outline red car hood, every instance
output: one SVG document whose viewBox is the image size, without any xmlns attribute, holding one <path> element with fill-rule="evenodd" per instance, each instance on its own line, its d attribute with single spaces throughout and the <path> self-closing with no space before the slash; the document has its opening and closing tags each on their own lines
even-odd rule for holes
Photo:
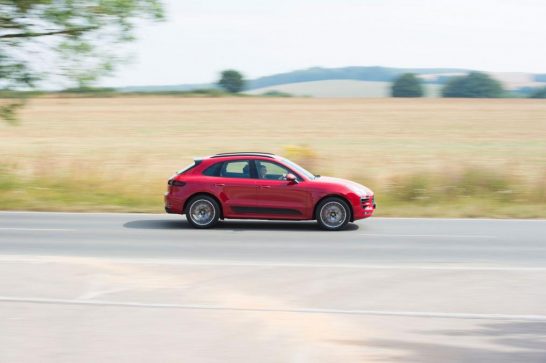
<svg viewBox="0 0 546 363">
<path fill-rule="evenodd" d="M 335 184 L 346 187 L 351 189 L 357 193 L 363 196 L 370 196 L 374 194 L 373 191 L 368 188 L 367 187 L 349 180 L 338 178 L 332 177 L 322 176 L 313 180 L 312 182 L 317 183 L 322 183 Z"/>
</svg>

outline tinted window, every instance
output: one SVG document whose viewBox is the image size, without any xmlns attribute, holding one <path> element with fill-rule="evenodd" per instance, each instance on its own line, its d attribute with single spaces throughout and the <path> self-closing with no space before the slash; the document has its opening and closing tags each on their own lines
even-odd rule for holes
<svg viewBox="0 0 546 363">
<path fill-rule="evenodd" d="M 237 178 L 250 178 L 250 166 L 248 160 L 240 160 L 236 161 L 231 161 L 223 163 L 220 172 L 220 176 L 224 177 Z"/>
<path fill-rule="evenodd" d="M 286 174 L 291 173 L 291 171 L 285 167 L 279 164 L 271 162 L 263 161 L 256 160 L 256 164 L 258 175 L 260 179 L 277 180 L 286 180 Z"/>
<path fill-rule="evenodd" d="M 215 164 L 214 164 L 203 171 L 203 175 L 210 176 L 219 176 L 220 172 L 220 167 L 221 169 L 222 163 L 220 162 Z"/>
</svg>

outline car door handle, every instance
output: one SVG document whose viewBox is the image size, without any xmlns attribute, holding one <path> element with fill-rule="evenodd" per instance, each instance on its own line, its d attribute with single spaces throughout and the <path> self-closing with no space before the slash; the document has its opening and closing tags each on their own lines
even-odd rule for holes
<svg viewBox="0 0 546 363">
<path fill-rule="evenodd" d="M 262 185 L 264 186 L 260 186 L 260 188 L 265 189 L 269 189 L 272 187 L 268 185 Z"/>
<path fill-rule="evenodd" d="M 215 187 L 224 187 L 225 185 L 226 184 L 219 183 L 218 184 L 214 184 Z"/>
</svg>

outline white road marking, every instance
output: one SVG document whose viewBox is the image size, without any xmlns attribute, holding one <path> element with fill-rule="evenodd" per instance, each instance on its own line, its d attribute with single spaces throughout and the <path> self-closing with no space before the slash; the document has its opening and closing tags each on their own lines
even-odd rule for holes
<svg viewBox="0 0 546 363">
<path fill-rule="evenodd" d="M 16 210 L 12 211 L 8 210 L 0 210 L 0 214 L 39 214 L 46 215 L 44 214 L 61 215 L 120 215 L 145 216 L 149 216 L 166 217 L 170 214 L 164 213 L 153 213 L 119 212 L 73 212 L 51 211 L 26 211 Z M 171 215 L 173 217 L 176 215 Z"/>
<path fill-rule="evenodd" d="M 392 264 L 359 264 L 353 263 L 343 264 L 339 264 L 316 262 L 284 262 L 262 261 L 210 260 L 163 259 L 143 258 L 123 258 L 101 257 L 55 256 L 35 256 L 13 255 L 4 255 L 0 257 L 0 263 L 53 263 L 82 264 L 94 262 L 106 262 L 119 264 L 138 265 L 162 265 L 228 267 L 283 267 L 306 268 L 337 268 L 366 269 L 379 270 L 383 269 L 400 270 L 443 270 L 466 271 L 504 271 L 539 272 L 546 271 L 546 266 L 507 266 L 483 265 L 479 266 L 473 265 L 449 264 L 400 264 L 396 265 Z"/>
<path fill-rule="evenodd" d="M 383 237 L 416 237 L 449 238 L 480 238 L 493 239 L 498 237 L 489 235 L 468 235 L 446 234 L 380 234 L 362 233 L 358 234 L 362 236 Z"/>
<path fill-rule="evenodd" d="M 352 309 L 303 308 L 276 308 L 223 306 L 194 304 L 143 303 L 139 302 L 110 301 L 104 300 L 78 300 L 60 299 L 21 297 L 0 296 L 0 303 L 22 303 L 41 304 L 64 305 L 99 306 L 168 309 L 201 310 L 214 310 L 229 311 L 252 312 L 306 313 L 315 314 L 330 314 L 363 315 L 390 316 L 407 317 L 441 318 L 464 319 L 505 320 L 546 321 L 546 315 L 527 315 L 505 314 L 469 313 L 431 312 L 407 311 L 358 310 Z"/>
<path fill-rule="evenodd" d="M 510 221 L 519 222 L 523 221 L 536 222 L 546 222 L 546 219 L 542 218 L 527 219 L 523 218 L 489 218 L 485 217 L 469 218 L 444 217 L 376 217 L 372 216 L 371 218 L 381 220 L 414 220 L 437 221 L 445 221 L 443 220 L 452 221 L 499 221 L 503 222 Z"/>
<path fill-rule="evenodd" d="M 420 237 L 443 238 L 474 238 L 493 239 L 498 237 L 489 235 L 461 235 L 439 234 L 387 234 L 359 233 L 360 236 L 379 237 Z M 43 228 L 21 227 L 0 227 L 0 230 L 19 231 L 76 231 L 76 229 L 58 228 Z M 189 232 L 202 233 L 201 231 L 191 230 L 185 232 Z"/>
<path fill-rule="evenodd" d="M 94 299 L 97 297 L 109 294 L 126 291 L 131 290 L 131 288 L 123 287 L 119 287 L 121 288 L 114 288 L 103 290 L 98 290 L 88 291 L 79 296 L 76 300 L 80 301 L 85 300 L 89 300 Z"/>
<path fill-rule="evenodd" d="M 14 227 L 0 227 L 0 230 L 20 231 L 75 231 L 75 229 L 57 228 L 34 228 Z"/>
<path fill-rule="evenodd" d="M 517 218 L 487 218 L 483 217 L 473 218 L 461 218 L 423 217 L 377 217 L 373 216 L 370 220 L 413 220 L 436 221 L 487 221 L 510 222 L 519 222 L 523 221 L 528 222 L 533 222 L 546 223 L 546 219 L 542 218 L 529 219 Z M 177 218 L 177 215 L 170 215 L 163 212 L 152 213 L 118 212 L 72 212 L 50 211 L 42 211 L 0 210 L 0 214 L 52 214 L 85 215 L 117 215 L 146 216 L 150 216 L 172 218 Z M 366 223 L 367 219 L 361 222 Z"/>
</svg>

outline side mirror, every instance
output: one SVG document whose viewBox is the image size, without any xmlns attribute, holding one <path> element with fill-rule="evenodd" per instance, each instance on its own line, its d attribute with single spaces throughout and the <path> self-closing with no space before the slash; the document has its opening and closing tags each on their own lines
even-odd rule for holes
<svg viewBox="0 0 546 363">
<path fill-rule="evenodd" d="M 297 179 L 295 175 L 291 173 L 288 173 L 286 176 L 286 180 L 291 183 L 298 183 Z"/>
</svg>

